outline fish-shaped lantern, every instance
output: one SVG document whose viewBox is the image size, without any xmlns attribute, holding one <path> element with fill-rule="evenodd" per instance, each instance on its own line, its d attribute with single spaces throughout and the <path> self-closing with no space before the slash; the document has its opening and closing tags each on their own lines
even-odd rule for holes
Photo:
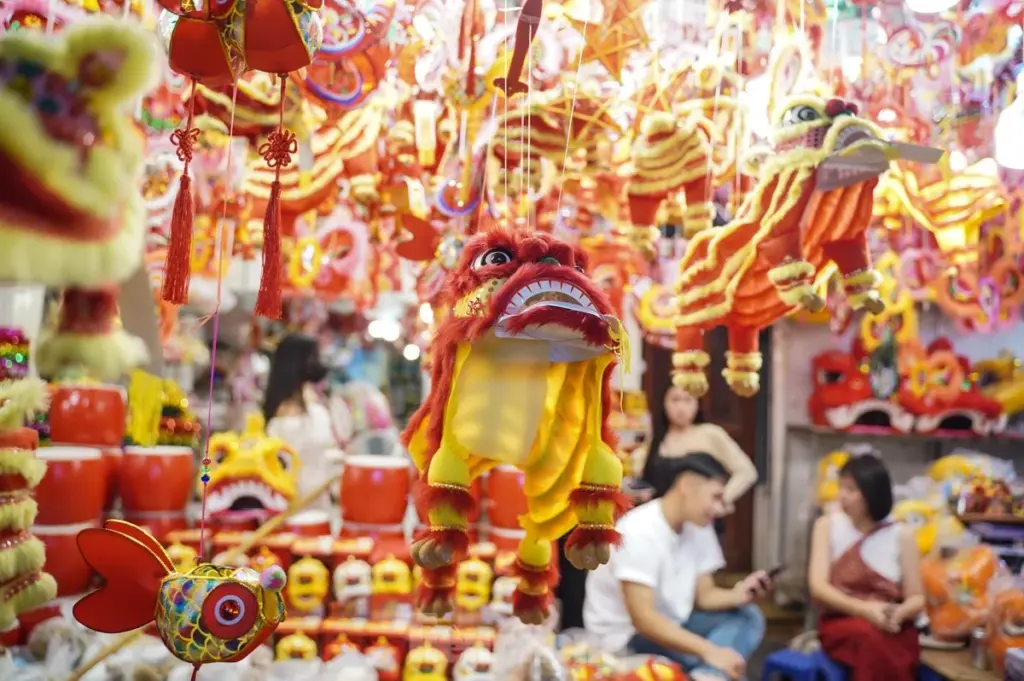
<svg viewBox="0 0 1024 681">
<path fill-rule="evenodd" d="M 207 663 L 239 662 L 267 640 L 286 615 L 282 592 L 287 578 L 280 566 L 270 566 L 261 573 L 247 568 L 231 568 L 209 564 L 200 564 L 183 573 L 175 572 L 170 557 L 151 535 L 131 523 L 109 519 L 101 528 L 87 528 L 78 534 L 77 541 L 82 557 L 106 581 L 100 589 L 87 595 L 75 604 L 73 613 L 76 620 L 93 631 L 112 634 L 126 632 L 154 623 L 164 643 L 174 656 L 198 668 Z"/>
</svg>

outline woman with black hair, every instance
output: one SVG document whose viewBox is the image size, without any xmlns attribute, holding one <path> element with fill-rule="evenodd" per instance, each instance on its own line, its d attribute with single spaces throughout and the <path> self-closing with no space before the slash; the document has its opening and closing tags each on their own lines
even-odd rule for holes
<svg viewBox="0 0 1024 681">
<path fill-rule="evenodd" d="M 314 490 L 324 482 L 330 474 L 327 452 L 339 446 L 333 432 L 329 410 L 321 403 L 316 387 L 326 379 L 327 371 L 320 358 L 319 345 L 315 338 L 301 334 L 289 334 L 280 341 L 272 357 L 264 398 L 263 409 L 268 435 L 284 440 L 298 452 L 301 464 L 298 481 L 298 493 L 300 497 Z M 330 499 L 326 492 L 306 508 L 324 510 L 329 509 Z"/>
<path fill-rule="evenodd" d="M 849 458 L 839 473 L 839 509 L 816 520 L 812 535 L 809 577 L 811 595 L 822 607 L 818 633 L 823 650 L 831 658 L 849 668 L 851 681 L 914 681 L 920 655 L 918 635 L 914 622 L 923 607 L 918 548 L 912 531 L 893 523 L 889 518 L 893 505 L 893 490 L 889 472 L 880 458 L 868 453 Z"/>
<path fill-rule="evenodd" d="M 730 513 L 736 500 L 744 494 L 757 482 L 758 476 L 756 468 L 751 460 L 725 430 L 715 424 L 705 423 L 700 412 L 698 400 L 682 389 L 668 384 L 662 396 L 652 404 L 652 436 L 648 446 L 638 451 L 638 456 L 643 462 L 642 480 L 657 490 L 664 486 L 659 478 L 662 467 L 659 462 L 664 459 L 683 457 L 696 452 L 709 452 L 729 473 L 729 480 L 725 489 L 723 514 Z"/>
</svg>

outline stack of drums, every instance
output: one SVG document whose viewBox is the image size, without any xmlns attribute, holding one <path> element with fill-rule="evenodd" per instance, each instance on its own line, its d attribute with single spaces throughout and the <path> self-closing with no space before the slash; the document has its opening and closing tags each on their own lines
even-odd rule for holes
<svg viewBox="0 0 1024 681">
<path fill-rule="evenodd" d="M 125 434 L 126 414 L 125 393 L 121 387 L 102 385 L 62 385 L 52 389 L 51 404 L 48 417 L 51 443 L 56 446 L 74 446 L 100 450 L 106 465 L 106 496 L 103 507 L 104 513 L 108 515 L 114 510 L 118 492 L 118 476 L 121 459 L 121 449 Z"/>
<path fill-rule="evenodd" d="M 38 448 L 37 457 L 47 463 L 46 473 L 36 491 L 38 514 L 32 531 L 46 546 L 46 569 L 55 579 L 58 585 L 58 596 L 64 596 L 82 593 L 90 587 L 93 578 L 92 571 L 82 558 L 77 545 L 77 534 L 83 529 L 98 526 L 108 492 L 108 465 L 100 448 L 76 446 L 51 446 Z"/>
<path fill-rule="evenodd" d="M 341 482 L 340 502 L 342 514 L 341 537 L 400 538 L 404 536 L 403 521 L 406 515 L 415 470 L 405 456 L 354 455 L 345 458 Z"/>
<path fill-rule="evenodd" d="M 488 473 L 485 486 L 485 503 L 490 531 L 488 538 L 496 547 L 497 551 L 516 551 L 524 533 L 520 526 L 518 518 L 527 512 L 527 501 L 523 490 L 524 474 L 513 466 L 500 464 Z"/>
<path fill-rule="evenodd" d="M 185 509 L 191 497 L 195 483 L 195 459 L 193 450 L 186 446 L 157 446 L 153 447 L 126 447 L 122 457 L 119 475 L 119 489 L 124 519 L 146 529 L 162 543 L 170 532 L 186 529 L 188 525 Z"/>
</svg>

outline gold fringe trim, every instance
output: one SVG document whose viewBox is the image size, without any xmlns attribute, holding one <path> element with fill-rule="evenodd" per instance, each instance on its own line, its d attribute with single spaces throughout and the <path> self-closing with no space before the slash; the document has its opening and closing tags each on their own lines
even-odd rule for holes
<svg viewBox="0 0 1024 681">
<path fill-rule="evenodd" d="M 41 573 L 29 584 L 16 590 L 9 589 L 0 594 L 0 630 L 7 630 L 13 625 L 18 615 L 39 607 L 56 598 L 57 590 L 57 584 L 53 577 L 47 573 Z"/>
<path fill-rule="evenodd" d="M 710 361 L 710 357 L 708 353 L 702 350 L 690 350 L 686 351 L 673 353 L 672 358 L 673 367 L 678 368 L 695 367 L 703 369 L 709 365 Z"/>
<path fill-rule="evenodd" d="M 792 280 L 812 278 L 815 273 L 815 269 L 813 265 L 806 261 L 800 260 L 778 265 L 770 269 L 768 273 L 768 277 L 772 284 L 777 286 L 781 284 Z"/>
<path fill-rule="evenodd" d="M 684 219 L 695 219 L 702 218 L 713 219 L 716 212 L 713 202 L 701 202 L 687 206 L 683 213 Z"/>
<path fill-rule="evenodd" d="M 366 203 L 374 201 L 380 196 L 377 188 L 378 182 L 378 175 L 368 173 L 355 176 L 350 179 L 350 191 L 352 198 L 359 202 Z"/>
<path fill-rule="evenodd" d="M 843 282 L 844 288 L 859 288 L 872 289 L 876 287 L 881 283 L 883 279 L 882 275 L 873 269 L 867 269 L 844 277 Z"/>
<path fill-rule="evenodd" d="M 814 294 L 816 290 L 813 282 L 804 282 L 787 288 L 778 290 L 778 294 L 781 301 L 786 305 L 790 307 L 799 307 L 806 296 Z"/>
<path fill-rule="evenodd" d="M 881 300 L 880 296 L 876 290 L 863 290 L 856 293 L 846 293 L 846 301 L 852 310 L 858 310 L 866 306 L 867 302 L 871 300 Z"/>
<path fill-rule="evenodd" d="M 14 580 L 17 576 L 41 570 L 46 563 L 45 546 L 38 538 L 31 535 L 12 546 L 3 549 L 3 540 L 0 540 L 0 583 L 5 583 Z"/>
<path fill-rule="evenodd" d="M 754 371 L 747 371 L 728 369 L 724 369 L 722 374 L 725 379 L 727 384 L 734 393 L 743 397 L 748 397 L 758 393 L 760 386 L 760 380 L 759 373 Z"/>
<path fill-rule="evenodd" d="M 38 509 L 37 502 L 25 492 L 20 497 L 14 496 L 0 497 L 0 529 L 21 531 L 29 529 L 35 521 Z"/>
<path fill-rule="evenodd" d="M 689 218 L 684 223 L 684 236 L 689 239 L 702 232 L 712 228 L 713 226 L 713 218 L 704 217 L 706 218 L 695 219 Z"/>
<path fill-rule="evenodd" d="M 0 449 L 0 474 L 16 474 L 25 479 L 29 488 L 34 488 L 40 483 L 46 472 L 46 463 L 38 458 L 33 450 L 11 449 Z"/>
<path fill-rule="evenodd" d="M 0 430 L 10 430 L 22 427 L 25 422 L 32 419 L 37 414 L 47 411 L 49 407 L 50 394 L 46 382 L 36 378 L 28 378 L 19 380 L 7 380 L 0 382 Z"/>
<path fill-rule="evenodd" d="M 709 386 L 707 377 L 703 373 L 676 371 L 672 377 L 672 382 L 675 387 L 679 387 L 694 397 L 700 397 L 707 393 Z"/>
<path fill-rule="evenodd" d="M 763 367 L 763 356 L 761 352 L 740 353 L 731 351 L 726 351 L 726 357 L 727 367 L 732 370 L 757 372 Z"/>
</svg>

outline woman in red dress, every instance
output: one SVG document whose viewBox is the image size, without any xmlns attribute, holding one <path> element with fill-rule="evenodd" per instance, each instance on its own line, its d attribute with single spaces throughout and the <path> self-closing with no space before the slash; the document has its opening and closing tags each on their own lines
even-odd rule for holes
<svg viewBox="0 0 1024 681">
<path fill-rule="evenodd" d="M 866 454 L 851 458 L 840 472 L 839 510 L 816 520 L 812 536 L 809 576 L 811 595 L 821 607 L 819 638 L 824 652 L 833 660 L 850 668 L 850 681 L 914 681 L 920 656 L 918 634 L 914 623 L 923 606 L 918 549 L 912 533 L 888 519 L 893 505 L 892 482 L 884 463 L 877 456 Z"/>
</svg>

